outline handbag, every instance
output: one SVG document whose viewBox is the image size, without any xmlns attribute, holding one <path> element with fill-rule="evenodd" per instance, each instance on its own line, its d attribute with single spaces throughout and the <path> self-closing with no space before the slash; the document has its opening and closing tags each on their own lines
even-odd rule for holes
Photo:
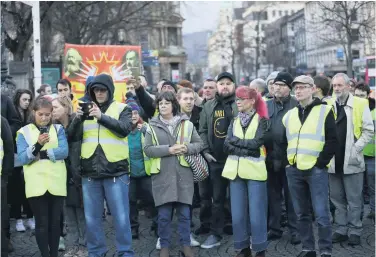
<svg viewBox="0 0 376 257">
<path fill-rule="evenodd" d="M 189 155 L 184 155 L 184 157 L 185 161 L 189 164 L 191 169 L 193 173 L 193 178 L 194 182 L 199 182 L 205 180 L 209 175 L 209 170 L 208 165 L 206 161 L 203 156 L 199 153 L 195 154 Z M 184 145 L 184 122 L 186 121 L 182 121 L 181 128 L 181 132 L 180 143 Z"/>
</svg>

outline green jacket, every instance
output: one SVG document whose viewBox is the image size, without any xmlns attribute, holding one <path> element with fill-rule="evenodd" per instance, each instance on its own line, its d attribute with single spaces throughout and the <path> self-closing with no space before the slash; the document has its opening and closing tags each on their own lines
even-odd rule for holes
<svg viewBox="0 0 376 257">
<path fill-rule="evenodd" d="M 213 118 L 214 110 L 218 103 L 216 96 L 214 99 L 208 101 L 204 104 L 202 108 L 203 108 L 200 114 L 199 129 L 199 134 L 204 144 L 204 148 L 203 152 L 206 153 L 210 153 L 213 146 L 211 140 L 213 133 Z M 226 102 L 224 103 L 232 101 L 231 107 L 233 111 L 233 117 L 237 116 L 238 112 L 237 106 L 235 100 L 235 94 L 224 101 Z"/>
</svg>

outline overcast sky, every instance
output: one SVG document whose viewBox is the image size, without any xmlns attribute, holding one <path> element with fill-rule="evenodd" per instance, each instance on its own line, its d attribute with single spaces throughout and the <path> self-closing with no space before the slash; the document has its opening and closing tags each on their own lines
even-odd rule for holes
<svg viewBox="0 0 376 257">
<path fill-rule="evenodd" d="M 231 5 L 235 5 L 234 7 L 241 5 L 241 2 L 221 1 L 181 1 L 181 9 L 182 15 L 185 20 L 183 23 L 183 34 L 207 30 L 213 30 L 216 28 L 219 17 L 219 12 L 222 7 L 231 7 Z"/>
</svg>

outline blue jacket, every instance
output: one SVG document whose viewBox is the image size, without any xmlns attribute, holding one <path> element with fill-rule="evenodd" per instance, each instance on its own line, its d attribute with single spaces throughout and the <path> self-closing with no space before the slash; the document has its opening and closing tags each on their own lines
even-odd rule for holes
<svg viewBox="0 0 376 257">
<path fill-rule="evenodd" d="M 28 145 L 25 138 L 22 134 L 19 134 L 16 141 L 17 145 L 17 157 L 15 161 L 15 166 L 23 166 L 29 164 L 37 158 L 32 153 L 32 146 Z M 67 140 L 65 134 L 64 127 L 63 129 L 62 125 L 57 133 L 58 139 L 58 147 L 53 149 L 48 149 L 47 151 L 49 159 L 53 162 L 57 160 L 63 160 L 67 158 L 69 153 Z"/>
</svg>

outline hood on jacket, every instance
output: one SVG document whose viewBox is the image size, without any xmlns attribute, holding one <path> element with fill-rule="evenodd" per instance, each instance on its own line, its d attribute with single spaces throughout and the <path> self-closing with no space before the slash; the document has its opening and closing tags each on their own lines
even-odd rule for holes
<svg viewBox="0 0 376 257">
<path fill-rule="evenodd" d="M 90 82 L 92 82 L 94 78 L 94 76 L 88 76 L 85 83 L 85 92 L 84 96 L 79 99 L 81 101 L 86 102 L 90 102 L 91 100 L 91 98 L 89 94 Z"/>
<path fill-rule="evenodd" d="M 107 88 L 108 92 L 108 99 L 106 103 L 102 104 L 102 106 L 107 106 L 111 103 L 113 102 L 115 88 L 114 85 L 112 78 L 112 77 L 106 74 L 101 74 L 97 76 L 89 83 L 89 95 L 94 102 L 98 105 L 98 103 L 96 100 L 95 95 L 93 89 L 97 86 Z"/>
<path fill-rule="evenodd" d="M 160 120 L 159 115 L 157 116 L 152 118 L 149 123 L 151 125 L 160 126 L 165 127 L 166 125 Z M 189 121 L 189 117 L 186 114 L 180 113 L 176 115 L 179 116 L 179 123 L 184 120 Z"/>
</svg>

